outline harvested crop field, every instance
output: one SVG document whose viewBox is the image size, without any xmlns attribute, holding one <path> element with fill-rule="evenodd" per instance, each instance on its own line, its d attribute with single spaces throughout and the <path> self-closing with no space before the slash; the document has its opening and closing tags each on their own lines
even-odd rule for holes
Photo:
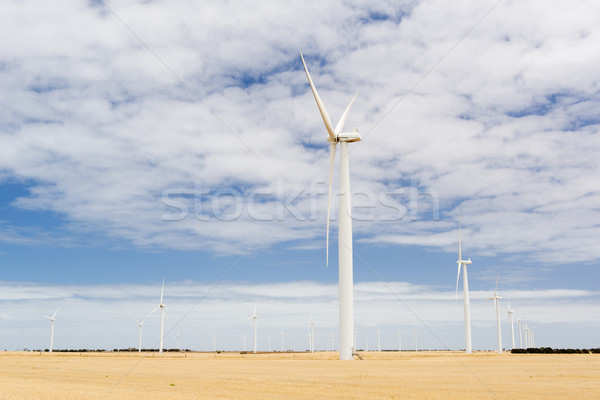
<svg viewBox="0 0 600 400">
<path fill-rule="evenodd" d="M 340 362 L 333 352 L 244 354 L 234 353 L 165 353 L 161 354 L 115 353 L 49 353 L 1 352 L 0 357 L 0 399 L 298 399 L 314 398 L 333 399 L 558 399 L 600 399 L 600 354 L 550 354 L 546 355 L 477 353 L 468 356 L 458 352 L 375 352 L 363 353 L 363 360 Z"/>
</svg>

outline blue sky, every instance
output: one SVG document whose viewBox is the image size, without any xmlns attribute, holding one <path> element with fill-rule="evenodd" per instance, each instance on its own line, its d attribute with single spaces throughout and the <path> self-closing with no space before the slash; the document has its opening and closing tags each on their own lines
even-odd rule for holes
<svg viewBox="0 0 600 400">
<path fill-rule="evenodd" d="M 317 345 L 328 349 L 330 332 L 336 336 L 337 228 L 333 203 L 329 268 L 325 267 L 326 183 L 329 159 L 324 127 L 306 81 L 298 51 L 302 48 L 315 83 L 335 123 L 354 92 L 359 93 L 346 125 L 359 127 L 364 141 L 352 145 L 350 157 L 354 212 L 356 319 L 361 338 L 383 328 L 385 345 L 395 347 L 395 331 L 420 332 L 423 348 L 462 348 L 462 304 L 454 299 L 459 218 L 463 227 L 463 254 L 473 260 L 469 275 L 473 298 L 474 348 L 494 348 L 493 306 L 485 298 L 493 289 L 499 271 L 501 293 L 537 333 L 536 343 L 557 347 L 598 347 L 591 332 L 598 327 L 600 238 L 599 139 L 598 5 L 590 1 L 568 6 L 531 1 L 451 4 L 435 1 L 370 4 L 359 1 L 306 6 L 303 2 L 211 5 L 117 0 L 107 5 L 69 1 L 51 6 L 28 1 L 4 3 L 0 19 L 3 36 L 15 39 L 0 46 L 0 283 L 0 348 L 41 348 L 47 340 L 46 323 L 39 315 L 61 307 L 57 329 L 57 347 L 125 347 L 136 344 L 137 325 L 130 323 L 152 309 L 164 277 L 172 329 L 180 329 L 190 347 L 209 350 L 213 332 L 218 331 L 223 349 L 239 349 L 241 336 L 252 332 L 246 318 L 258 300 L 263 349 L 270 334 L 275 344 L 283 327 L 302 350 L 311 313 L 317 321 Z M 155 337 L 157 320 L 148 320 L 147 348 Z M 115 316 L 109 324 L 97 316 L 105 312 Z M 217 296 L 209 285 L 222 278 Z"/>
</svg>

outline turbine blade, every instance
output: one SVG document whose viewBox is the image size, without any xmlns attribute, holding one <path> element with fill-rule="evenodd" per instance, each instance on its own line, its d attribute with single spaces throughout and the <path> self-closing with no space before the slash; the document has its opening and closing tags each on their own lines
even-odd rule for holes
<svg viewBox="0 0 600 400">
<path fill-rule="evenodd" d="M 461 269 L 462 264 L 460 263 L 458 263 L 457 279 L 456 282 L 456 301 L 458 297 L 458 286 L 459 280 Z"/>
<path fill-rule="evenodd" d="M 336 136 L 340 134 L 343 129 L 347 116 L 352 105 L 358 95 L 358 93 L 356 93 L 350 102 L 339 121 L 335 128 L 334 132 Z"/>
<path fill-rule="evenodd" d="M 52 318 L 44 315 L 40 315 L 43 317 L 49 320 L 52 320 Z"/>
<path fill-rule="evenodd" d="M 499 274 L 498 272 L 497 278 L 496 285 L 494 293 L 494 296 L 496 296 L 498 285 L 499 278 Z"/>
<path fill-rule="evenodd" d="M 155 312 L 160 308 L 160 305 L 158 306 L 151 311 L 146 317 L 144 320 L 145 321 L 147 319 Z"/>
<path fill-rule="evenodd" d="M 459 261 L 463 260 L 462 259 L 461 252 L 461 227 L 460 218 L 459 221 Z"/>
<path fill-rule="evenodd" d="M 163 302 L 164 286 L 164 278 L 163 280 L 161 292 L 161 295 L 160 304 L 164 303 Z"/>
<path fill-rule="evenodd" d="M 329 180 L 328 199 L 327 208 L 327 212 L 326 245 L 326 265 L 328 268 L 328 261 L 329 239 L 330 214 L 332 184 L 333 170 L 334 166 L 336 149 L 337 145 L 336 143 L 330 143 L 330 159 Z"/>
<path fill-rule="evenodd" d="M 56 315 L 60 308 L 61 307 L 57 308 L 57 309 L 54 314 L 53 313 L 52 319 L 54 319 Z"/>
<path fill-rule="evenodd" d="M 302 52 L 300 52 L 301 57 L 304 68 L 312 91 L 318 106 L 320 112 L 328 132 L 329 140 L 335 140 L 335 134 L 332 125 L 330 117 L 319 95 L 308 70 L 305 61 L 303 57 Z"/>
</svg>

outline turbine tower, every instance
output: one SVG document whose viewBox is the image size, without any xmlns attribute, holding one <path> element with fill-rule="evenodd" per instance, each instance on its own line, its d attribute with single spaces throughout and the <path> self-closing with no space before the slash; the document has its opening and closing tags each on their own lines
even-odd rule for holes
<svg viewBox="0 0 600 400">
<path fill-rule="evenodd" d="M 350 186 L 348 143 L 357 142 L 362 140 L 357 130 L 350 132 L 342 132 L 349 111 L 358 94 L 355 94 L 334 129 L 329 115 L 315 87 L 301 52 L 302 61 L 310 86 L 328 133 L 328 140 L 330 147 L 329 189 L 328 196 L 327 221 L 326 261 L 328 265 L 329 233 L 329 220 L 333 169 L 337 144 L 340 143 L 340 186 L 338 240 L 339 268 L 339 353 L 340 360 L 353 360 L 353 330 L 354 326 L 353 313 L 353 262 L 352 239 L 351 203 Z"/>
<path fill-rule="evenodd" d="M 515 349 L 515 344 L 514 325 L 514 317 L 513 315 L 515 311 L 510 308 L 510 305 L 508 301 L 508 321 L 510 325 L 511 335 L 512 346 L 511 349 Z"/>
<path fill-rule="evenodd" d="M 499 309 L 499 299 L 501 299 L 501 297 L 497 292 L 498 283 L 499 279 L 499 273 L 497 277 L 496 287 L 494 293 L 495 294 L 491 297 L 487 299 L 491 300 L 495 301 L 494 302 L 496 314 L 497 329 L 498 349 L 498 353 L 501 354 L 502 350 L 501 325 Z"/>
<path fill-rule="evenodd" d="M 42 316 L 47 319 L 50 320 L 51 325 L 50 342 L 49 352 L 52 352 L 53 350 L 53 345 L 54 325 L 55 317 L 59 309 L 57 309 L 54 314 L 50 317 L 43 315 Z"/>
<path fill-rule="evenodd" d="M 252 316 L 248 317 L 248 319 L 253 319 L 254 321 L 254 348 L 253 352 L 256 353 L 257 351 L 257 321 L 258 315 L 256 314 L 257 310 L 257 304 L 255 304 L 254 312 Z"/>
<path fill-rule="evenodd" d="M 521 324 L 522 320 L 521 319 L 517 319 L 517 328 L 519 332 L 519 348 L 522 349 L 523 347 L 522 335 Z"/>
<path fill-rule="evenodd" d="M 457 262 L 458 266 L 456 286 L 456 297 L 458 292 L 458 286 L 461 270 L 461 266 L 463 271 L 463 290 L 464 312 L 465 343 L 465 352 L 469 355 L 472 351 L 471 336 L 470 303 L 468 286 L 467 265 L 473 264 L 472 263 L 471 259 L 465 260 L 462 259 L 461 248 L 461 227 L 459 221 L 459 249 Z"/>
<path fill-rule="evenodd" d="M 163 303 L 164 295 L 164 279 L 163 279 L 160 302 L 158 306 L 150 312 L 150 313 L 147 318 L 153 314 L 153 313 L 159 309 L 161 310 L 160 333 L 159 352 L 161 353 L 163 352 L 164 330 L 164 318 L 166 318 L 166 315 L 165 310 L 166 304 Z"/>
</svg>

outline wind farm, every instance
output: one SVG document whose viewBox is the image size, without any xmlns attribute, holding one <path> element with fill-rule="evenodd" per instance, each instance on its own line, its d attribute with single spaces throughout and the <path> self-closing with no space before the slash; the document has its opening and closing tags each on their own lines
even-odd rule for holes
<svg viewBox="0 0 600 400">
<path fill-rule="evenodd" d="M 550 3 L 537 0 L 448 3 L 440 0 L 401 2 L 222 2 L 96 1 L 34 2 L 25 0 L 0 3 L 0 23 L 6 39 L 0 49 L 0 327 L 0 399 L 450 399 L 586 399 L 600 393 L 600 245 L 600 120 L 597 115 L 600 102 L 600 2 Z"/>
</svg>

